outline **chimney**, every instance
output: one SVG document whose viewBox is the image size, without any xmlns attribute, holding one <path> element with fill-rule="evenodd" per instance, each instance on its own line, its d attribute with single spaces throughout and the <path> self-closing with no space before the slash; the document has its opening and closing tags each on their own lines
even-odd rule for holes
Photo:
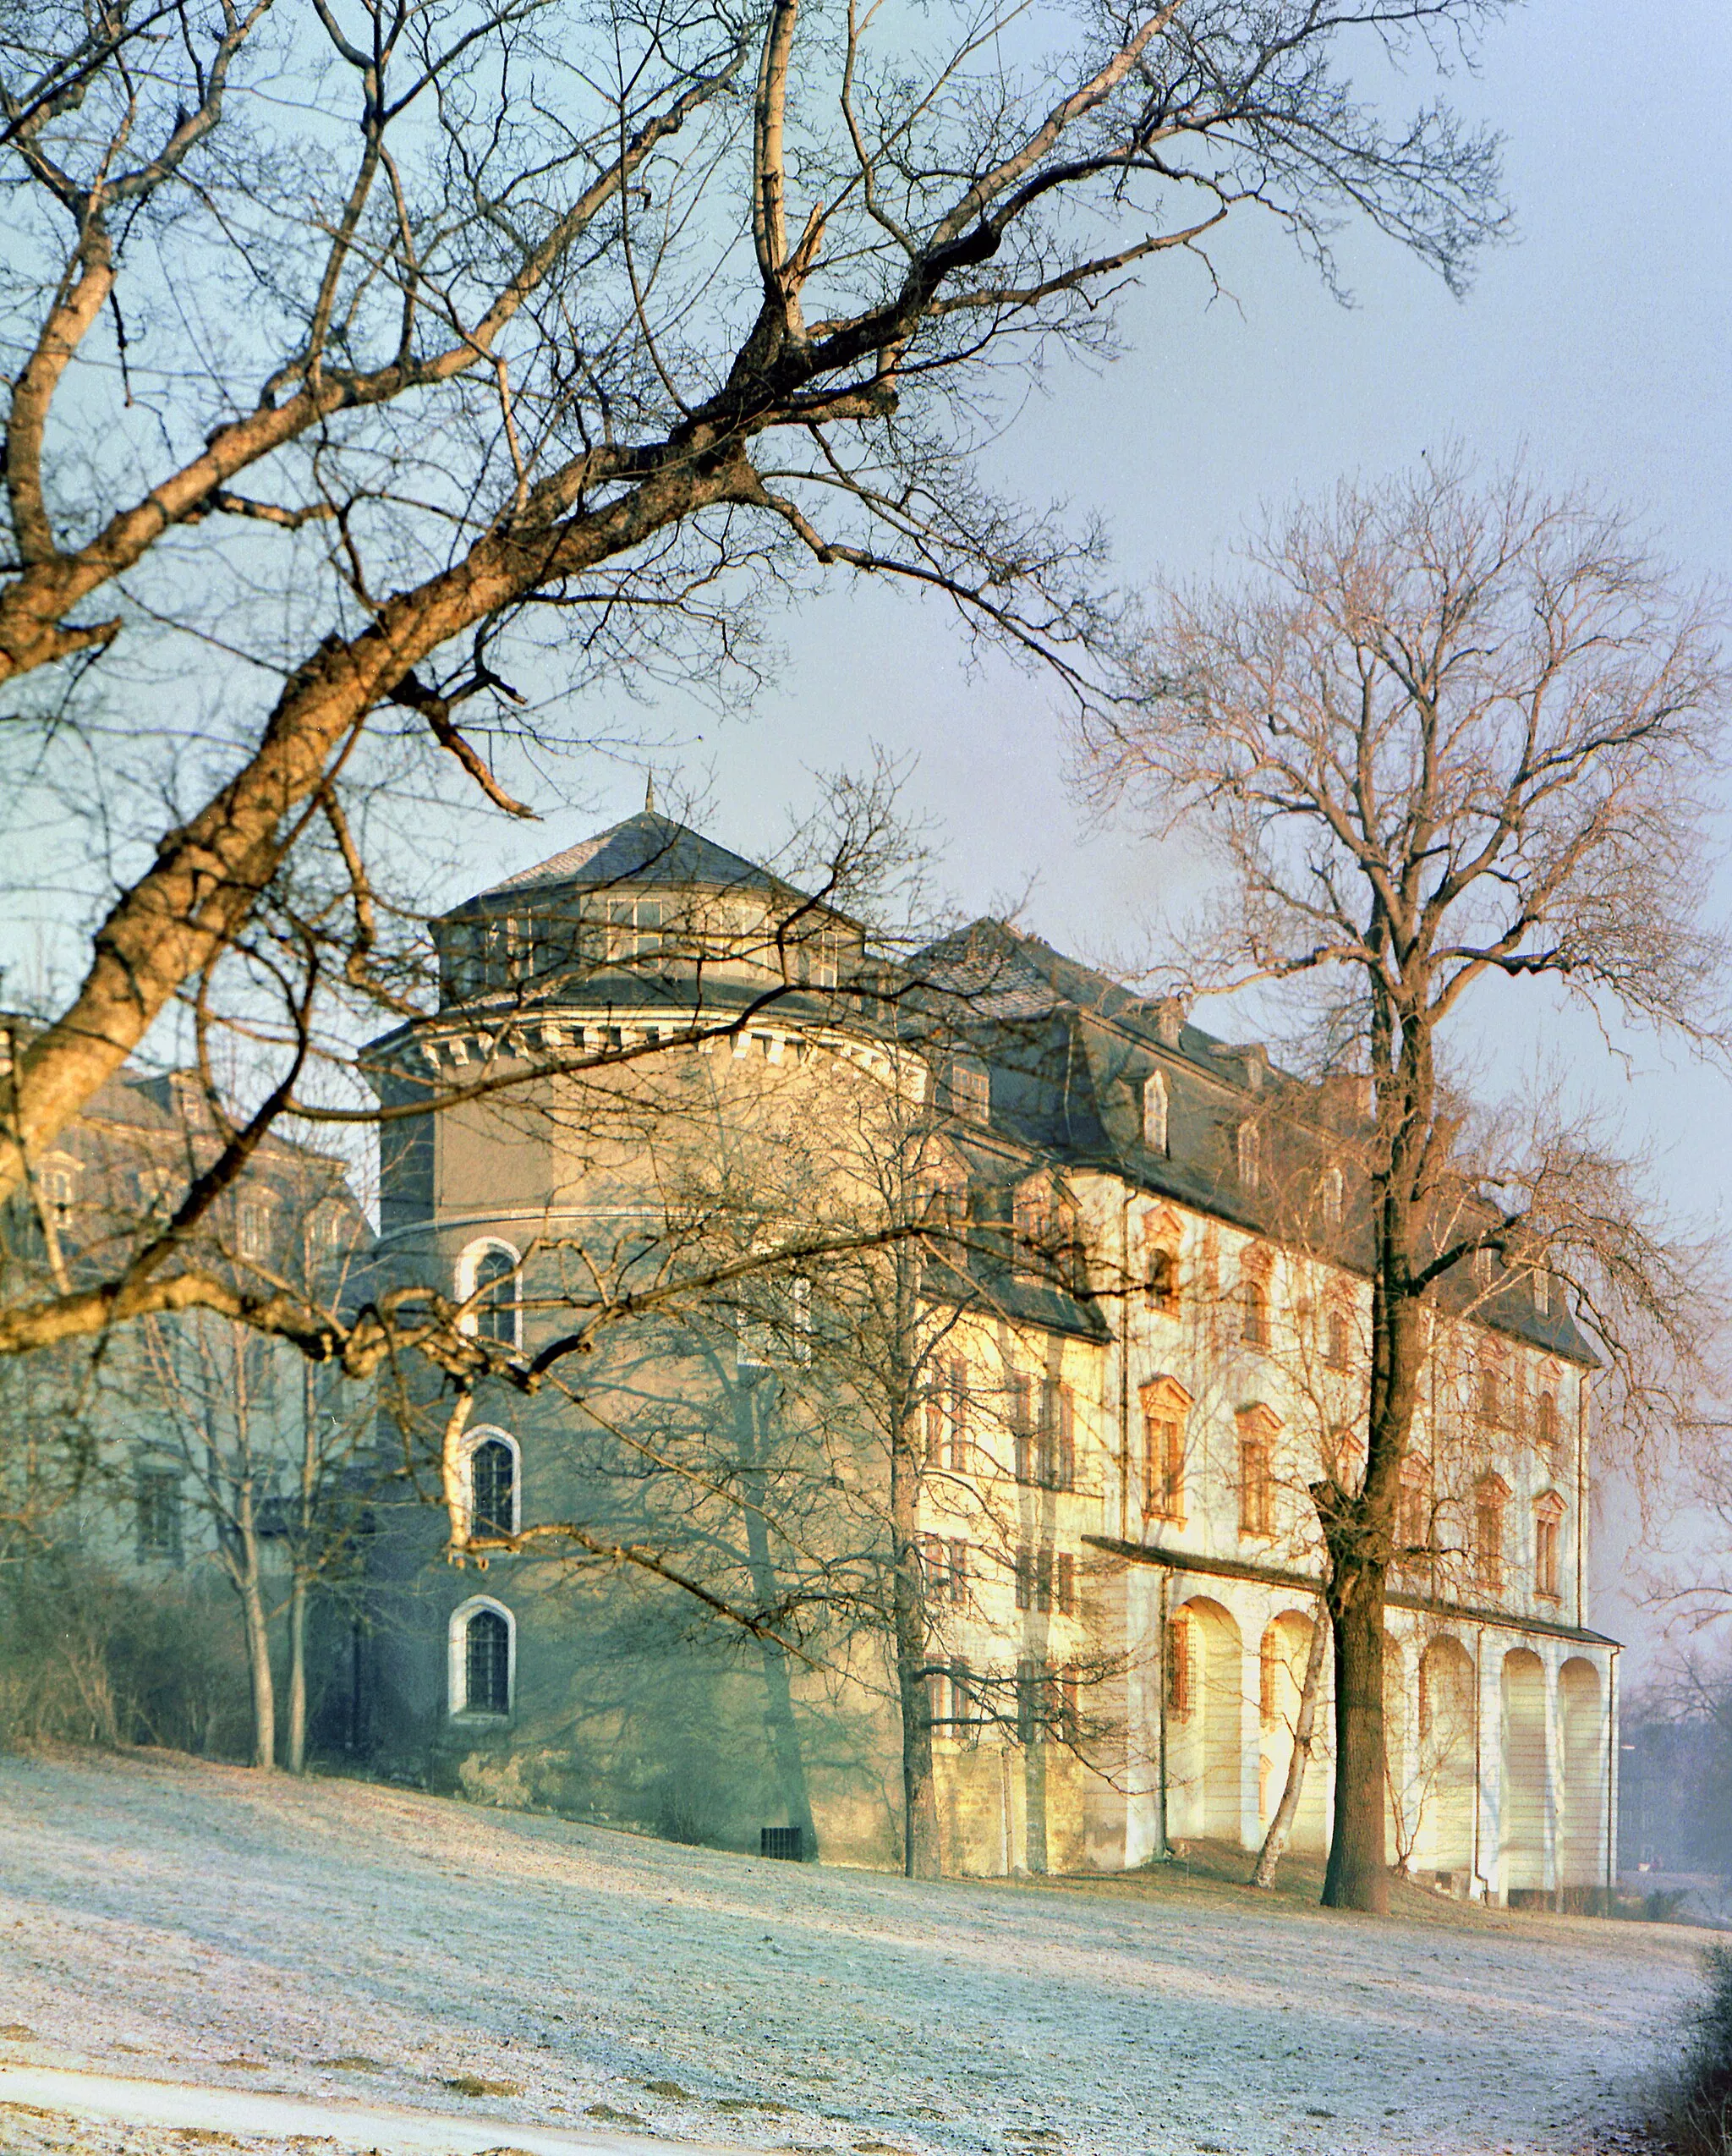
<svg viewBox="0 0 1732 2156">
<path fill-rule="evenodd" d="M 1165 1049 L 1176 1050 L 1180 1045 L 1181 1030 L 1186 1020 L 1186 1006 L 1177 996 L 1169 996 L 1156 1000 L 1154 1006 L 1154 1028 L 1157 1040 Z"/>
</svg>

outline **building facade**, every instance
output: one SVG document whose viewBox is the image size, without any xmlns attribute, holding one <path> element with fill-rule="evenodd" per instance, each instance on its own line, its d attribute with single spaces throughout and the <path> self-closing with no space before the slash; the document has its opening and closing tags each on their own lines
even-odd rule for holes
<svg viewBox="0 0 1732 2156">
<path fill-rule="evenodd" d="M 375 1045 L 369 1067 L 388 1107 L 379 1257 L 385 1283 L 434 1281 L 512 1361 L 557 1374 L 583 1335 L 583 1382 L 484 1385 L 446 1491 L 454 1526 L 423 1506 L 376 1537 L 368 1742 L 376 1759 L 496 1796 L 629 1810 L 607 1764 L 671 1743 L 704 1697 L 732 1696 L 707 1769 L 737 1779 L 713 1831 L 738 1838 L 753 1816 L 848 1861 L 895 1861 L 899 1730 L 913 1711 L 930 1728 L 938 1850 L 951 1870 L 1129 1868 L 1195 1839 L 1253 1849 L 1281 1797 L 1318 1594 L 1318 1487 L 1352 1479 L 1362 1427 L 1369 1305 L 1356 1160 L 1368 1105 L 1352 1079 L 1307 1085 L 1003 924 L 988 921 L 896 963 L 874 955 L 858 924 L 684 828 L 646 813 L 477 897 L 437 922 L 442 1007 Z M 1466 1264 L 1438 1289 L 1386 1621 L 1389 1852 L 1412 1875 L 1473 1897 L 1590 1896 L 1609 1884 L 1616 1794 L 1616 1649 L 1587 1621 L 1592 1356 L 1555 1282 L 1498 1259 Z M 625 1563 L 776 1622 L 706 1659 L 671 1630 L 620 1643 L 618 1598 L 595 1594 Z M 1331 1805 L 1328 1698 L 1293 1841 L 1321 1852 Z M 910 1705 L 908 1632 L 883 1583 L 911 1545 L 919 1556 L 918 1705 Z M 488 1567 L 439 1561 L 451 1532 L 482 1545 Z M 668 1293 L 673 1251 L 703 1292 Z M 750 1255 L 797 1252 L 754 1280 Z"/>
</svg>

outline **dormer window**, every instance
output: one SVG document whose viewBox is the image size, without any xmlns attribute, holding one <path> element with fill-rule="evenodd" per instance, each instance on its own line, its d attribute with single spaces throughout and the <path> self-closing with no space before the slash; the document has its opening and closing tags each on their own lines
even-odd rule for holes
<svg viewBox="0 0 1732 2156">
<path fill-rule="evenodd" d="M 1238 1180 L 1241 1188 L 1252 1193 L 1258 1189 L 1260 1179 L 1260 1133 L 1257 1124 L 1247 1122 L 1239 1126 L 1236 1137 L 1236 1161 Z"/>
<path fill-rule="evenodd" d="M 1169 1094 L 1164 1075 L 1158 1071 L 1150 1073 L 1143 1081 L 1142 1090 L 1143 1144 L 1150 1150 L 1164 1155 L 1169 1151 Z"/>
<path fill-rule="evenodd" d="M 1476 1285 L 1482 1288 L 1489 1288 L 1493 1279 L 1493 1252 L 1488 1246 L 1475 1248 L 1472 1257 L 1472 1275 Z"/>
<path fill-rule="evenodd" d="M 1536 1313 L 1542 1316 L 1549 1314 L 1552 1303 L 1551 1276 L 1548 1267 L 1542 1262 L 1534 1267 L 1532 1276 L 1532 1299 Z"/>
<path fill-rule="evenodd" d="M 1338 1230 L 1341 1225 L 1344 1208 L 1344 1177 L 1339 1166 L 1330 1165 L 1324 1173 L 1322 1196 L 1324 1224 L 1328 1230 Z"/>
</svg>

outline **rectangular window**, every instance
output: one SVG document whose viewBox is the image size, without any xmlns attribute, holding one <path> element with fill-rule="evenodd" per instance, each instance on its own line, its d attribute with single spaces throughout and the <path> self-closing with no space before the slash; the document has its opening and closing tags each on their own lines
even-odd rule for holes
<svg viewBox="0 0 1732 2156">
<path fill-rule="evenodd" d="M 1171 1413 L 1151 1413 L 1145 1418 L 1145 1504 L 1150 1515 L 1174 1521 L 1181 1521 L 1184 1516 L 1182 1424 Z"/>
<path fill-rule="evenodd" d="M 1168 1621 L 1165 1643 L 1165 1703 L 1168 1714 L 1176 1720 L 1187 1720 L 1193 1709 L 1195 1686 L 1191 1619 L 1182 1615 Z"/>
<path fill-rule="evenodd" d="M 1017 1548 L 1015 1566 L 1015 1605 L 1018 1610 L 1027 1610 L 1033 1607 L 1034 1589 L 1034 1554 L 1030 1545 L 1023 1544 Z"/>
<path fill-rule="evenodd" d="M 1504 1505 L 1500 1493 L 1482 1490 L 1477 1496 L 1475 1511 L 1475 1555 L 1477 1583 L 1481 1588 L 1496 1593 L 1503 1584 L 1503 1542 Z"/>
<path fill-rule="evenodd" d="M 965 1540 L 952 1538 L 948 1544 L 948 1574 L 946 1588 L 949 1600 L 954 1605 L 967 1604 L 968 1591 L 967 1545 Z"/>
<path fill-rule="evenodd" d="M 1018 1661 L 1017 1673 L 1017 1736 L 1019 1743 L 1028 1747 L 1037 1742 L 1040 1734 L 1041 1679 L 1035 1663 L 1031 1659 Z"/>
<path fill-rule="evenodd" d="M 1050 1489 L 1068 1490 L 1075 1486 L 1074 1409 L 1071 1389 L 1048 1379 L 1040 1385 L 1039 1425 L 1032 1446 L 1019 1448 L 1018 1480 Z"/>
<path fill-rule="evenodd" d="M 1273 1489 L 1268 1441 L 1259 1438 L 1242 1438 L 1240 1447 L 1241 1484 L 1241 1532 L 1247 1534 L 1266 1535 L 1273 1531 Z"/>
<path fill-rule="evenodd" d="M 1549 1599 L 1558 1599 L 1559 1595 L 1559 1574 L 1560 1522 L 1555 1516 L 1542 1513 L 1536 1522 L 1536 1587 L 1538 1595 Z"/>
<path fill-rule="evenodd" d="M 1073 1613 L 1076 1606 L 1075 1553 L 1066 1551 L 1057 1554 L 1055 1588 L 1056 1606 L 1061 1614 L 1070 1615 Z"/>
<path fill-rule="evenodd" d="M 958 1358 L 950 1363 L 948 1380 L 949 1439 L 949 1467 L 953 1473 L 964 1473 L 970 1472 L 967 1374 L 966 1363 Z"/>
<path fill-rule="evenodd" d="M 1048 1613 L 1052 1606 L 1053 1584 L 1053 1551 L 1043 1547 L 1035 1552 L 1034 1607 L 1038 1613 Z"/>
<path fill-rule="evenodd" d="M 925 1463 L 929 1468 L 943 1465 L 945 1446 L 945 1403 L 940 1393 L 935 1388 L 929 1392 L 924 1406 Z"/>
<path fill-rule="evenodd" d="M 967 1660 L 959 1658 L 952 1660 L 950 1665 L 950 1707 L 952 1721 L 959 1733 L 975 1720 L 975 1713 L 971 1668 Z"/>
<path fill-rule="evenodd" d="M 1079 1681 L 1075 1669 L 1067 1666 L 1060 1670 L 1053 1684 L 1054 1720 L 1061 1742 L 1074 1746 L 1080 1737 Z"/>
<path fill-rule="evenodd" d="M 180 1474 L 171 1469 L 145 1469 L 139 1472 L 136 1484 L 137 1554 L 142 1559 L 180 1562 L 183 1553 L 183 1491 Z"/>
<path fill-rule="evenodd" d="M 1024 1374 L 1013 1374 L 1009 1381 L 1008 1423 L 1013 1442 L 1016 1480 L 1021 1484 L 1030 1484 L 1034 1478 L 1032 1380 Z"/>
</svg>

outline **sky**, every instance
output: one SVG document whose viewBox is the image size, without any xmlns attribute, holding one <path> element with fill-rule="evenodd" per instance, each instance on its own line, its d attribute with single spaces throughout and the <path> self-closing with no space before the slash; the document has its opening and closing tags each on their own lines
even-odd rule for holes
<svg viewBox="0 0 1732 2156">
<path fill-rule="evenodd" d="M 1199 263 L 1162 256 L 1122 304 L 1123 357 L 1108 367 L 1060 365 L 989 453 L 995 476 L 1037 503 L 1059 499 L 1106 521 L 1126 584 L 1220 573 L 1260 505 L 1325 490 L 1343 475 L 1377 477 L 1453 444 L 1492 464 L 1521 452 L 1542 481 L 1594 483 L 1622 502 L 1687 580 L 1725 579 L 1732 563 L 1732 439 L 1723 380 L 1732 340 L 1731 8 L 1719 0 L 1531 0 L 1489 30 L 1477 74 L 1456 76 L 1450 96 L 1503 133 L 1516 235 L 1483 259 L 1465 299 L 1368 228 L 1341 234 L 1340 263 L 1355 304 L 1340 305 L 1272 221 L 1233 220 L 1212 256 L 1219 293 Z M 1181 906 L 1192 869 L 1126 827 L 1096 827 L 1066 782 L 1064 732 L 1055 689 L 991 656 L 973 666 L 955 619 L 940 604 L 840 579 L 779 627 L 781 656 L 748 716 L 724 721 L 670 694 L 648 716 L 668 744 L 655 760 L 665 797 L 695 785 L 710 835 L 749 856 L 774 853 L 794 815 L 816 804 L 819 772 L 865 765 L 875 747 L 905 764 L 904 806 L 929 826 L 945 895 L 965 915 L 1009 909 L 1060 946 L 1094 962 L 1157 958 L 1156 923 Z M 1611 1097 L 1674 1204 L 1712 1220 L 1732 1182 L 1732 1091 L 1718 1075 L 1645 1050 L 1628 1082 L 1606 1064 Z M 585 796 L 534 826 L 480 826 L 452 901 L 643 805 L 643 765 L 595 760 L 584 771 Z M 1630 1506 L 1618 1496 L 1600 1538 L 1601 1616 L 1609 1630 L 1642 1637 L 1653 1622 L 1622 1593 Z M 1534 1044 L 1500 1020 L 1488 1067 L 1514 1085 Z M 1586 1031 L 1561 1037 L 1585 1067 L 1606 1061 Z M 1205 1009 L 1202 1022 L 1231 1034 L 1234 1014 Z M 644 722 L 622 699 L 615 716 L 629 732 Z"/>
<path fill-rule="evenodd" d="M 1198 266 L 1166 257 L 1126 303 L 1124 357 L 1104 370 L 1061 369 L 996 447 L 1001 475 L 1033 500 L 1061 499 L 1106 518 L 1126 581 L 1219 574 L 1261 504 L 1404 468 L 1453 442 L 1491 464 L 1520 453 L 1543 482 L 1590 482 L 1620 501 L 1687 582 L 1726 579 L 1732 567 L 1732 438 L 1724 381 L 1732 346 L 1731 11 L 1722 0 L 1535 0 L 1491 30 L 1476 76 L 1456 78 L 1451 96 L 1503 133 L 1517 235 L 1484 259 L 1465 300 L 1375 233 L 1344 233 L 1340 257 L 1355 304 L 1339 304 L 1273 223 L 1231 225 L 1214 258 L 1219 299 Z M 841 583 L 781 628 L 785 661 L 746 720 L 722 722 L 666 701 L 655 716 L 688 744 L 665 761 L 708 787 L 706 828 L 746 854 L 771 851 L 822 771 L 862 764 L 869 743 L 908 761 L 905 804 L 930 821 L 948 895 L 968 915 L 1021 905 L 1024 924 L 1086 959 L 1155 953 L 1148 934 L 1186 882 L 1186 864 L 1125 829 L 1096 828 L 1066 783 L 1063 730 L 1053 688 L 994 661 L 972 668 L 955 623 L 940 606 Z M 1732 1179 L 1728 1082 L 1678 1057 L 1644 1050 L 1628 1082 L 1607 1065 L 1609 1095 L 1671 1201 L 1699 1218 L 1717 1216 Z M 1651 1654 L 1658 1621 L 1627 1590 L 1635 1507 L 1614 1487 L 1596 1547 L 1599 1621 Z M 509 840 L 511 866 L 642 805 L 642 770 L 600 774 L 594 809 Z M 1668 1530 L 1686 1566 L 1696 1562 L 1687 1521 Z M 1501 1051 L 1510 1083 L 1529 1043 Z"/>
</svg>

